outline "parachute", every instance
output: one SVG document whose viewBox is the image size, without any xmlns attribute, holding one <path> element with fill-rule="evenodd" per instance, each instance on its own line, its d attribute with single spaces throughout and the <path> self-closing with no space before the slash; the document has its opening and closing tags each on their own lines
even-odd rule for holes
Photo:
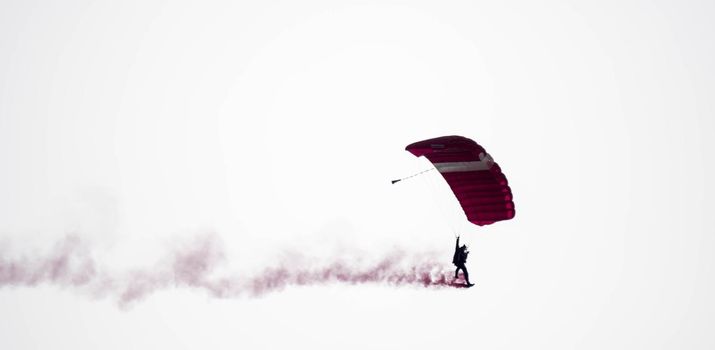
<svg viewBox="0 0 715 350">
<path fill-rule="evenodd" d="M 460 136 L 445 136 L 412 143 L 405 149 L 417 157 L 423 156 L 429 160 L 445 179 L 464 211 L 469 222 L 481 226 L 491 224 L 499 221 L 511 219 L 515 216 L 515 211 L 512 194 L 506 178 L 498 165 L 484 149 L 474 141 L 468 138 Z"/>
</svg>

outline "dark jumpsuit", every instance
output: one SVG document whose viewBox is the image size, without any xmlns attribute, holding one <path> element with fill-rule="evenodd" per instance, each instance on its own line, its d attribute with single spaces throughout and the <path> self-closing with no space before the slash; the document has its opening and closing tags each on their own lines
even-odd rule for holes
<svg viewBox="0 0 715 350">
<path fill-rule="evenodd" d="M 459 237 L 457 237 L 453 259 L 453 264 L 457 267 L 455 271 L 455 279 L 458 278 L 458 273 L 461 268 L 462 272 L 463 270 L 464 278 L 467 284 L 471 284 L 469 281 L 469 277 L 467 269 L 465 265 L 469 252 L 466 251 L 466 246 L 459 247 Z"/>
</svg>

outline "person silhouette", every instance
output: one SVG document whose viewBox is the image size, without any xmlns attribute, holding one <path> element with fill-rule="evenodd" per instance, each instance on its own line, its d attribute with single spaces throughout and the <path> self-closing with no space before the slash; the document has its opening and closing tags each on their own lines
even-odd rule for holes
<svg viewBox="0 0 715 350">
<path fill-rule="evenodd" d="M 457 267 L 455 271 L 455 279 L 459 278 L 458 277 L 458 273 L 460 269 L 463 271 L 464 279 L 468 288 L 475 284 L 470 283 L 467 269 L 465 265 L 469 252 L 466 245 L 459 246 L 459 236 L 457 236 L 455 247 L 455 251 L 453 257 L 453 264 Z"/>
</svg>

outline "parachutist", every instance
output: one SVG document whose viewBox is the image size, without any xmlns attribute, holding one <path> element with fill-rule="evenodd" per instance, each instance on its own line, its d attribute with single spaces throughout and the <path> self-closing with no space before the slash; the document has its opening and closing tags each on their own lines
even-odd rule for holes
<svg viewBox="0 0 715 350">
<path fill-rule="evenodd" d="M 515 210 L 512 192 L 506 177 L 501 168 L 487 151 L 473 140 L 462 136 L 452 135 L 418 141 L 408 145 L 405 149 L 417 157 L 423 157 L 430 161 L 449 186 L 464 212 L 468 221 L 478 226 L 490 225 L 497 222 L 514 218 Z M 453 263 L 456 267 L 454 281 L 459 278 L 459 269 L 463 271 L 465 284 L 460 286 L 471 287 L 466 266 L 468 253 L 466 245 L 459 247 L 459 236 L 456 235 L 457 241 L 453 259 Z M 426 171 L 400 179 L 400 181 L 423 173 Z"/>
<path fill-rule="evenodd" d="M 467 269 L 465 265 L 469 252 L 466 245 L 459 246 L 459 236 L 457 236 L 455 247 L 455 251 L 453 257 L 453 263 L 457 268 L 455 271 L 455 279 L 459 278 L 458 277 L 458 273 L 460 269 L 462 270 L 467 287 L 473 286 L 475 284 L 470 283 Z"/>
</svg>

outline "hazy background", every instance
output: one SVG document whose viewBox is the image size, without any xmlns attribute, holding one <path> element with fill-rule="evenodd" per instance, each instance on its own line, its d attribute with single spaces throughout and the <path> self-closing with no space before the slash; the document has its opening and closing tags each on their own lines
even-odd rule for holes
<svg viewBox="0 0 715 350">
<path fill-rule="evenodd" d="M 573 349 L 709 349 L 715 347 L 712 325 L 715 321 L 712 199 L 715 68 L 715 4 L 706 1 L 494 2 L 450 1 L 201 1 L 2 1 L 0 7 L 0 259 L 42 254 L 69 233 L 83 237 L 97 261 L 116 268 L 150 267 L 172 246 L 192 243 L 192 237 L 213 232 L 226 252 L 228 267 L 241 272 L 262 268 L 288 250 L 326 259 L 343 254 L 378 256 L 396 249 L 442 254 L 449 269 L 454 232 L 460 233 L 472 250 L 468 266 L 476 287 L 469 290 L 426 290 L 408 287 L 334 285 L 293 288 L 259 298 L 215 299 L 201 291 L 178 288 L 158 292 L 125 311 L 110 301 L 52 285 L 0 288 L 0 345 L 3 349 L 310 348 L 394 349 L 398 348 Z M 391 186 L 389 180 L 430 167 L 403 150 L 410 142 L 450 134 L 468 136 L 482 144 L 502 167 L 514 192 L 517 214 L 513 220 L 484 227 L 467 225 L 435 173 Z"/>
</svg>

